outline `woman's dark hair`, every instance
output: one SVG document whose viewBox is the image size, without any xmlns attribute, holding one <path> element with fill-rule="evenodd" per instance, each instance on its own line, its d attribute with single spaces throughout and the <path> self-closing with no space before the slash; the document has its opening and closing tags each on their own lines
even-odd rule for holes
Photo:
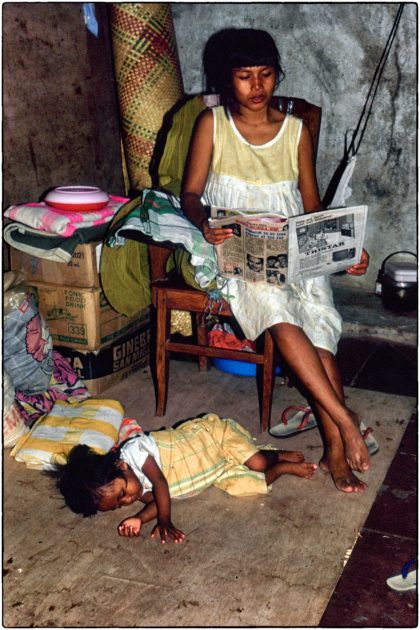
<svg viewBox="0 0 420 630">
<path fill-rule="evenodd" d="M 96 515 L 101 496 L 99 489 L 108 484 L 117 478 L 125 478 L 124 471 L 117 466 L 119 458 L 119 451 L 111 451 L 102 456 L 86 445 L 77 445 L 69 452 L 67 463 L 47 472 L 48 476 L 54 478 L 58 489 L 62 493 L 67 505 L 73 512 L 81 514 L 86 517 Z"/>
<path fill-rule="evenodd" d="M 203 55 L 203 64 L 206 77 L 206 90 L 220 95 L 220 104 L 232 108 L 235 102 L 233 96 L 231 81 L 231 74 L 234 68 L 260 66 L 272 66 L 276 73 L 276 87 L 284 76 L 279 53 L 273 38 L 266 31 L 248 28 L 244 29 L 229 28 L 214 33 L 209 39 L 205 47 Z"/>
</svg>

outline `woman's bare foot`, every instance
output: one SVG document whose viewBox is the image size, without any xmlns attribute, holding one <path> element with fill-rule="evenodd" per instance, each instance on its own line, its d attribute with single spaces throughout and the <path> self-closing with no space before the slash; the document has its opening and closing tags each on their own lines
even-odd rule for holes
<svg viewBox="0 0 420 630">
<path fill-rule="evenodd" d="M 329 473 L 337 489 L 345 493 L 359 493 L 364 492 L 367 488 L 367 484 L 355 476 L 348 464 L 343 457 L 338 457 L 326 456 L 320 460 L 319 465 L 320 469 L 325 473 Z"/>
<path fill-rule="evenodd" d="M 339 426 L 340 433 L 343 441 L 345 455 L 348 465 L 352 470 L 356 470 L 363 473 L 370 469 L 370 462 L 368 450 L 365 442 L 360 432 L 359 424 L 360 424 L 357 414 L 349 411 L 349 420 L 345 423 L 341 423 Z"/>
<path fill-rule="evenodd" d="M 305 458 L 302 452 L 298 451 L 279 450 L 278 453 L 278 462 L 303 462 Z"/>
</svg>

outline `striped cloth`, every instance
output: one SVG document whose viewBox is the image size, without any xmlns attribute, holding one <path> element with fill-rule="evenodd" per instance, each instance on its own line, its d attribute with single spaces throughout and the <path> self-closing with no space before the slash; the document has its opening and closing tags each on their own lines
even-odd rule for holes
<svg viewBox="0 0 420 630">
<path fill-rule="evenodd" d="M 118 439 L 120 425 L 123 419 L 123 407 L 118 401 L 107 399 L 90 399 L 77 403 L 70 404 L 64 401 L 56 401 L 50 413 L 38 421 L 33 427 L 30 432 L 22 437 L 10 453 L 18 462 L 25 463 L 28 468 L 51 470 L 57 464 L 65 464 L 68 453 L 76 444 L 86 444 L 101 454 L 108 452 Z"/>
<path fill-rule="evenodd" d="M 249 496 L 259 494 L 267 494 L 268 490 L 264 473 L 252 471 L 243 464 L 262 447 L 257 446 L 249 432 L 232 419 L 221 419 L 215 414 L 207 414 L 202 418 L 189 420 L 174 429 L 152 432 L 150 434 L 156 441 L 160 454 L 162 471 L 168 482 L 171 498 L 194 496 L 213 485 L 233 496 Z"/>
<path fill-rule="evenodd" d="M 34 202 L 18 205 L 13 205 L 7 208 L 4 214 L 5 217 L 29 227 L 46 233 L 58 235 L 62 237 L 69 237 L 73 235 L 76 230 L 104 224 L 110 222 L 117 211 L 128 199 L 123 197 L 110 196 L 110 200 L 106 207 L 96 211 L 82 212 L 62 210 L 48 206 L 45 202 Z"/>
<path fill-rule="evenodd" d="M 191 263 L 195 269 L 195 279 L 201 288 L 207 288 L 218 272 L 214 246 L 207 242 L 200 231 L 185 217 L 181 210 L 178 198 L 158 190 L 144 189 L 137 205 L 125 217 L 121 225 L 117 227 L 107 238 L 107 244 L 111 247 L 125 245 L 125 238 L 134 238 L 135 232 L 143 233 L 159 242 L 170 241 L 177 244 L 181 244 L 191 255 Z"/>
<path fill-rule="evenodd" d="M 125 160 L 131 188 L 140 189 L 151 185 L 149 170 L 150 163 L 154 150 L 158 132 L 161 128 L 164 116 L 183 95 L 183 86 L 175 39 L 170 3 L 112 3 L 111 8 L 111 32 L 116 80 L 121 118 Z"/>
</svg>

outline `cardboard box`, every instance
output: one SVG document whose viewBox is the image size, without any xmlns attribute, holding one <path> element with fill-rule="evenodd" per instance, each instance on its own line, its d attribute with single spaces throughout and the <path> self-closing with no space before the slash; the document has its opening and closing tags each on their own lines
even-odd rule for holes
<svg viewBox="0 0 420 630">
<path fill-rule="evenodd" d="M 150 341 L 150 325 L 146 322 L 116 340 L 110 345 L 96 352 L 87 352 L 79 351 L 63 346 L 54 346 L 56 350 L 65 358 L 83 381 L 92 396 L 96 396 L 134 372 L 149 365 Z"/>
<path fill-rule="evenodd" d="M 76 287 L 100 287 L 99 265 L 102 248 L 102 242 L 94 242 L 77 246 L 69 263 L 62 263 L 33 256 L 12 247 L 10 249 L 10 259 L 11 269 L 15 271 L 22 270 L 25 274 L 27 281 L 30 282 L 34 281 L 60 285 L 66 285 Z"/>
<path fill-rule="evenodd" d="M 39 309 L 50 331 L 54 346 L 58 345 L 85 350 L 98 350 L 141 324 L 149 321 L 149 308 L 132 317 L 126 317 L 113 310 L 107 301 L 101 289 L 95 288 L 83 288 L 31 282 L 27 288 L 34 296 Z"/>
</svg>

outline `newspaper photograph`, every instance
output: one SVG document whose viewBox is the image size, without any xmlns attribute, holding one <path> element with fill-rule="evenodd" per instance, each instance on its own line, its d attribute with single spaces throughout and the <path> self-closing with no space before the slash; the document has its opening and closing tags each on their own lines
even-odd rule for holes
<svg viewBox="0 0 420 630">
<path fill-rule="evenodd" d="M 210 215 L 210 227 L 223 227 L 232 229 L 234 235 L 215 247 L 220 275 L 226 277 L 234 277 L 253 282 L 266 282 L 279 286 L 305 278 L 336 273 L 343 270 L 360 261 L 365 233 L 368 206 L 353 207 L 330 209 L 288 218 L 281 215 L 252 209 L 233 209 L 212 207 Z"/>
</svg>

